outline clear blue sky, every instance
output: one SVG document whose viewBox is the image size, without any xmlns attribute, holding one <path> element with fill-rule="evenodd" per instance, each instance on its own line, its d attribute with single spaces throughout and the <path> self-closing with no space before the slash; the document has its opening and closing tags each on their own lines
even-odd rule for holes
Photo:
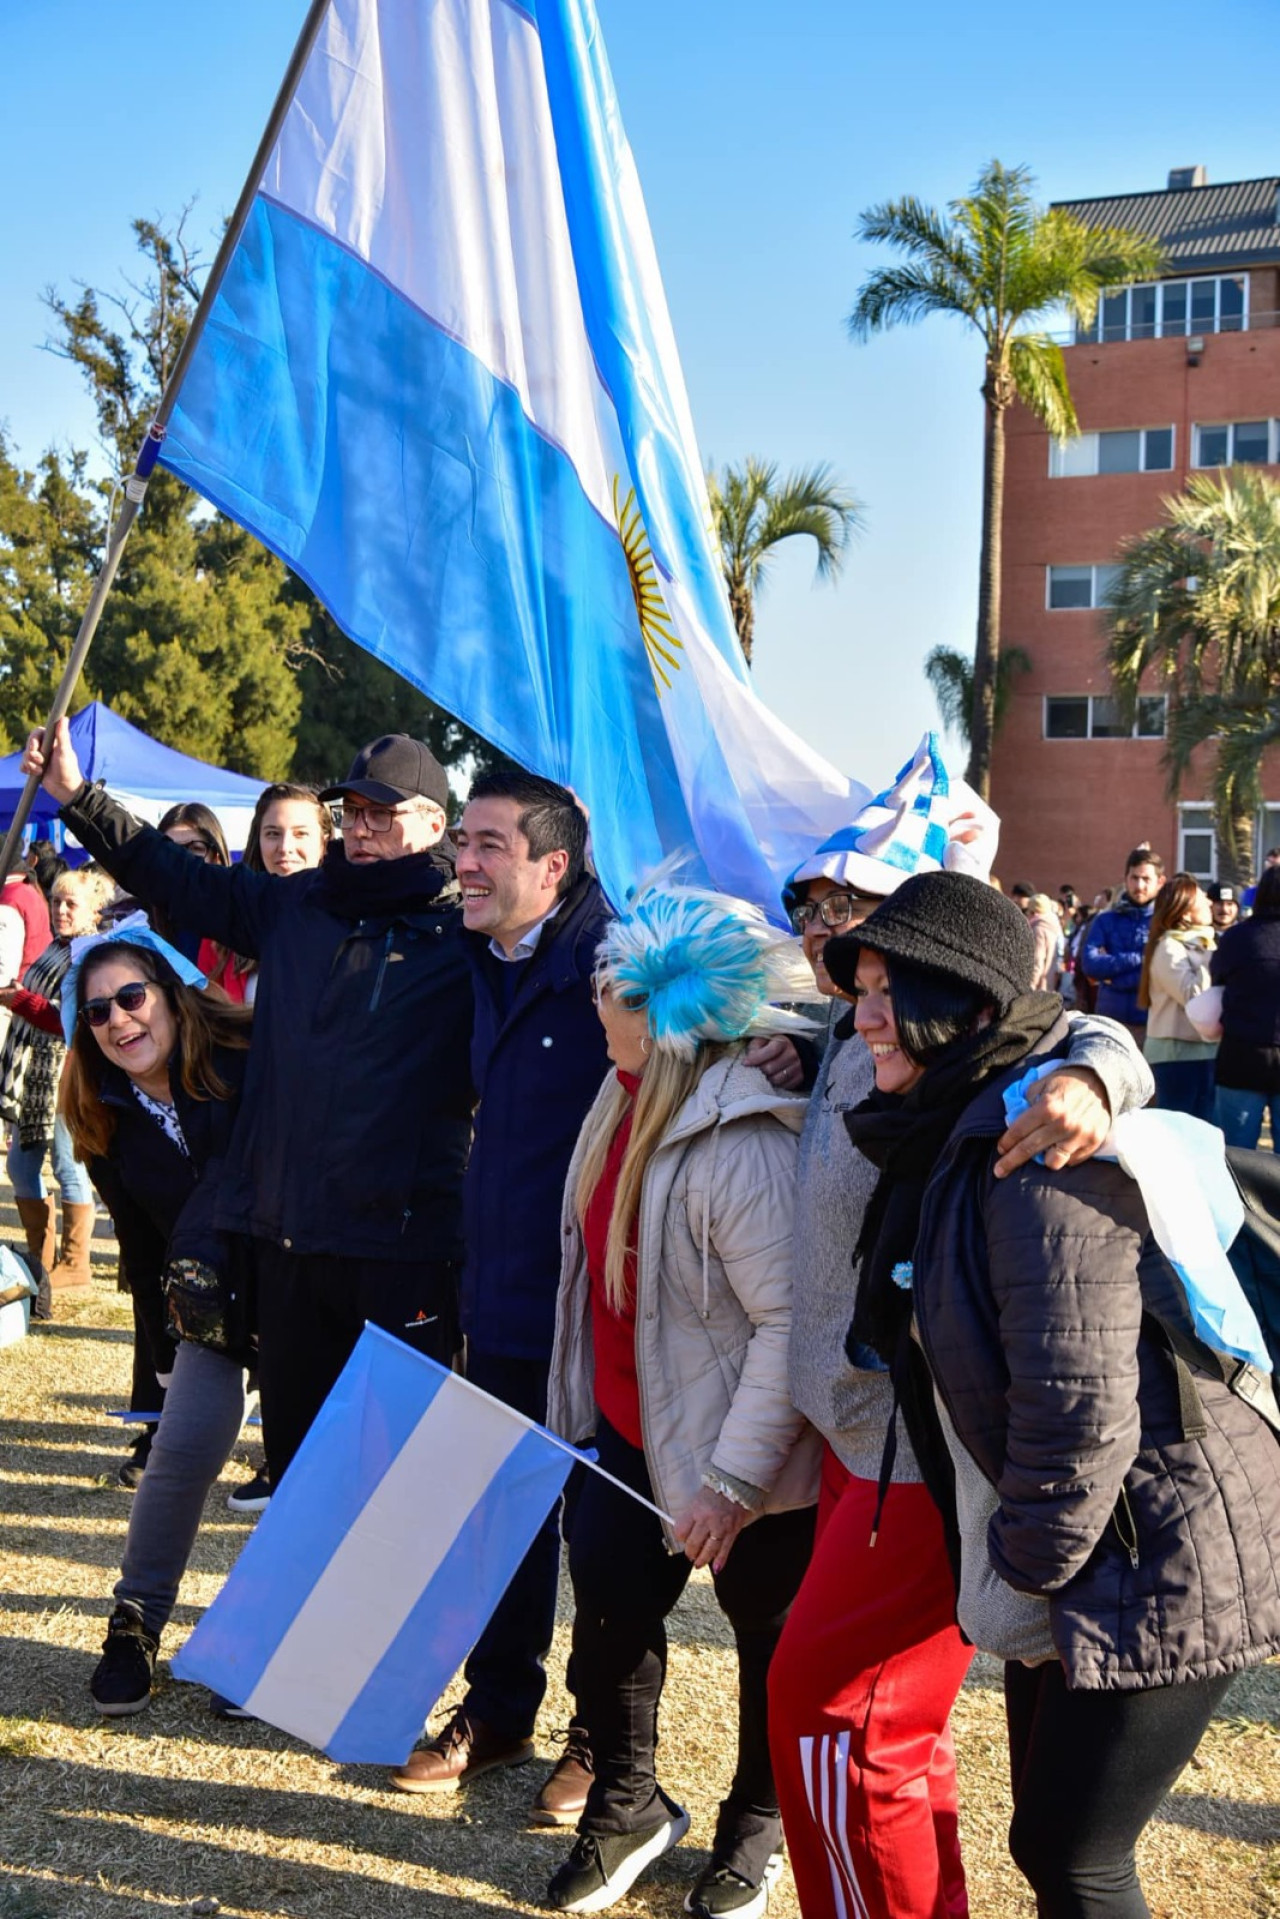
<svg viewBox="0 0 1280 1919">
<path fill-rule="evenodd" d="M 933 643 L 970 647 L 975 616 L 981 421 L 977 346 L 960 327 L 937 322 L 854 348 L 841 325 L 872 256 L 851 240 L 860 209 L 908 191 L 939 204 L 967 189 L 986 158 L 1032 165 L 1046 199 L 1161 187 L 1169 167 L 1203 162 L 1216 181 L 1280 172 L 1280 139 L 1265 132 L 1280 54 L 1280 9 L 1270 0 L 1135 0 L 1104 10 L 980 10 L 938 0 L 888 8 L 844 0 L 597 0 L 657 243 L 703 453 L 722 462 L 754 452 L 784 464 L 827 460 L 867 505 L 867 526 L 837 587 L 813 586 L 811 553 L 801 544 L 779 564 L 758 611 L 757 680 L 765 699 L 827 755 L 869 782 L 888 776 L 935 717 L 920 663 Z M 30 465 L 46 445 L 89 445 L 93 423 L 73 370 L 44 351 L 43 287 L 113 286 L 132 268 L 130 218 L 173 214 L 194 197 L 196 230 L 210 236 L 234 201 L 304 12 L 303 0 L 223 0 L 201 7 L 145 0 L 114 10 L 95 0 L 7 0 L 0 31 L 5 100 L 0 122 L 0 415 L 19 457 Z"/>
</svg>

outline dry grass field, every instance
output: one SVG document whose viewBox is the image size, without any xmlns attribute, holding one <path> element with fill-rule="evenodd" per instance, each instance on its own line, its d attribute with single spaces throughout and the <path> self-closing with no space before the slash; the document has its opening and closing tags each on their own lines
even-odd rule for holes
<svg viewBox="0 0 1280 1919">
<path fill-rule="evenodd" d="M 568 1841 L 525 1828 L 523 1815 L 545 1765 L 482 1780 L 469 1792 L 434 1803 L 388 1790 L 378 1769 L 339 1767 L 268 1727 L 215 1721 L 202 1689 L 170 1682 L 165 1660 L 151 1709 L 136 1718 L 110 1723 L 94 1713 L 86 1691 L 107 1614 L 131 1496 L 115 1482 L 124 1440 L 109 1411 L 126 1403 L 129 1348 L 128 1313 L 103 1264 L 94 1293 L 0 1359 L 0 1919 L 134 1919 L 171 1910 L 283 1919 L 431 1919 L 463 1908 L 476 1915 L 533 1911 Z M 1153 1912 L 1163 1919 L 1279 1919 L 1280 1891 L 1280 1666 L 1238 1680 L 1198 1757 L 1144 1840 L 1144 1873 Z M 647 1876 L 618 1912 L 674 1918 L 705 1857 L 715 1803 L 731 1771 L 732 1659 L 708 1583 L 697 1577 L 673 1621 L 671 1677 L 664 1718 L 664 1781 L 694 1812 L 690 1838 Z M 976 1670 L 956 1709 L 965 1841 L 975 1919 L 1012 1919 L 1033 1909 L 1003 1850 L 1007 1808 L 1001 1702 L 995 1668 Z M 171 1654 L 217 1590 L 251 1523 L 227 1512 L 223 1499 L 237 1469 L 216 1489 L 164 1653 Z M 567 1708 L 556 1678 L 542 1722 L 544 1759 Z M 798 1909 L 787 1877 L 773 1897 L 774 1919 L 791 1919 Z"/>
</svg>

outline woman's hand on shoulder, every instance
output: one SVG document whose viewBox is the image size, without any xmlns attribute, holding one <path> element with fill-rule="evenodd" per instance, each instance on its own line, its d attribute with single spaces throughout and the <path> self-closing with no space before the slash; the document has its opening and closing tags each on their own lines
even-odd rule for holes
<svg viewBox="0 0 1280 1919">
<path fill-rule="evenodd" d="M 752 1516 L 747 1509 L 708 1487 L 701 1487 L 683 1514 L 678 1518 L 674 1529 L 675 1537 L 695 1568 L 711 1565 L 715 1573 L 721 1570 L 739 1532 Z"/>
<path fill-rule="evenodd" d="M 1001 1179 L 1043 1153 L 1046 1168 L 1057 1171 L 1083 1163 L 1097 1154 L 1109 1135 L 1113 1119 L 1101 1078 L 1089 1068 L 1066 1066 L 1033 1086 L 1027 1093 L 1028 1108 L 1005 1132 L 999 1140 L 994 1175 Z"/>
</svg>

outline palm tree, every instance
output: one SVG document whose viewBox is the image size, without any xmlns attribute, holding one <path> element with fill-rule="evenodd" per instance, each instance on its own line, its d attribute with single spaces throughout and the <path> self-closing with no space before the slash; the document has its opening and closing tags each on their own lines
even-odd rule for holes
<svg viewBox="0 0 1280 1919">
<path fill-rule="evenodd" d="M 1108 662 L 1121 712 L 1132 716 L 1145 677 L 1155 673 L 1170 697 L 1165 756 L 1171 798 L 1176 796 L 1196 748 L 1214 743 L 1212 790 L 1222 878 L 1243 884 L 1254 872 L 1253 821 L 1262 800 L 1260 769 L 1263 751 L 1280 738 L 1280 485 L 1252 468 L 1236 467 L 1221 475 L 1194 474 L 1183 494 L 1164 500 L 1165 523 L 1125 543 L 1108 610 Z"/>
<path fill-rule="evenodd" d="M 1101 288 L 1155 276 L 1160 252 L 1150 241 L 1122 229 L 1089 228 L 1058 210 L 1040 208 L 1032 199 L 1033 178 L 1027 169 L 990 162 L 970 195 L 951 203 L 945 215 L 910 196 L 874 207 L 859 217 L 858 238 L 889 245 L 906 256 L 905 263 L 874 271 L 864 283 L 846 325 L 859 342 L 900 322 L 913 323 L 937 312 L 961 318 L 975 328 L 983 340 L 985 424 L 981 562 L 968 780 L 986 798 L 994 729 L 1000 622 L 1001 525 L 1005 464 L 1004 417 L 1016 396 L 1058 438 L 1072 437 L 1078 430 L 1061 349 L 1044 332 L 1017 330 L 1065 306 L 1084 323 L 1093 317 Z"/>
<path fill-rule="evenodd" d="M 925 659 L 925 673 L 935 697 L 945 729 L 958 735 L 968 747 L 971 743 L 974 669 L 972 660 L 954 649 L 939 645 Z M 997 667 L 994 724 L 994 732 L 998 733 L 1006 716 L 1015 678 L 1030 671 L 1032 662 L 1025 648 L 1015 645 L 1002 648 Z"/>
<path fill-rule="evenodd" d="M 723 572 L 736 630 L 748 665 L 753 655 L 755 601 L 765 582 L 771 551 L 782 541 L 801 534 L 813 539 L 817 548 L 817 578 L 833 580 L 838 575 L 850 537 L 860 524 L 861 506 L 854 496 L 837 484 L 826 464 L 796 470 L 779 480 L 777 465 L 748 458 L 743 468 L 727 466 L 721 474 L 709 469 L 707 481 L 715 533 L 720 545 Z"/>
</svg>

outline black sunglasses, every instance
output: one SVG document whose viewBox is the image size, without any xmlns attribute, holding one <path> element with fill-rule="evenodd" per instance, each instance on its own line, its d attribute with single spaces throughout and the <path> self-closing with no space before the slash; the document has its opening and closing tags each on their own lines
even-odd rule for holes
<svg viewBox="0 0 1280 1919">
<path fill-rule="evenodd" d="M 122 986 L 114 995 L 96 997 L 85 1002 L 80 1010 L 80 1016 L 90 1027 L 97 1028 L 107 1025 L 113 1004 L 118 1004 L 126 1014 L 136 1013 L 143 1005 L 153 982 L 135 981 Z"/>
</svg>

